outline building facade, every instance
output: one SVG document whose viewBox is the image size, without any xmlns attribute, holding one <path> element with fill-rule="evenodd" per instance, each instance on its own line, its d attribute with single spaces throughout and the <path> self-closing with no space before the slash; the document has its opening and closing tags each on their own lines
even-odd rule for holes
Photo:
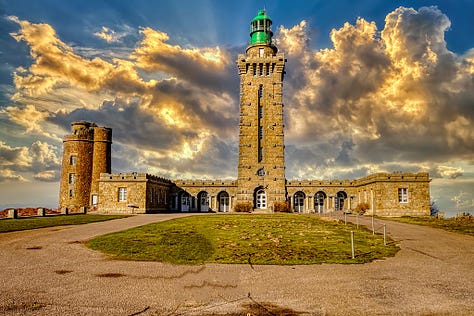
<svg viewBox="0 0 474 316">
<path fill-rule="evenodd" d="M 238 55 L 237 64 L 240 82 L 239 160 L 236 180 L 170 180 L 147 174 L 111 174 L 110 165 L 111 130 L 88 122 L 72 122 L 72 133 L 64 139 L 63 162 L 60 195 L 60 206 L 69 208 L 85 206 L 93 210 L 106 213 L 134 213 L 207 211 L 226 212 L 233 211 L 240 205 L 247 205 L 256 212 L 273 212 L 278 204 L 287 203 L 292 211 L 306 213 L 311 212 L 350 211 L 360 203 L 367 203 L 369 207 L 368 214 L 387 216 L 421 216 L 430 215 L 429 175 L 425 173 L 381 173 L 354 180 L 287 180 L 285 174 L 283 99 L 283 85 L 286 59 L 273 43 L 270 18 L 263 9 L 250 23 L 250 42 L 245 54 Z"/>
</svg>

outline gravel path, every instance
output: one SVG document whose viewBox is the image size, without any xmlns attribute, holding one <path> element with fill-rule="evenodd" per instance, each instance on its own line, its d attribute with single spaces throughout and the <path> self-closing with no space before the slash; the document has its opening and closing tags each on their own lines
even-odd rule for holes
<svg viewBox="0 0 474 316">
<path fill-rule="evenodd" d="M 181 214 L 141 215 L 123 219 L 77 226 L 67 226 L 0 234 L 0 314 L 11 315 L 226 315 L 230 313 L 234 315 L 474 315 L 474 237 L 451 233 L 431 228 L 392 222 L 376 221 L 377 229 L 386 222 L 388 232 L 401 246 L 401 250 L 395 257 L 362 265 L 267 266 L 233 265 L 176 266 L 160 263 L 110 260 L 100 253 L 87 249 L 81 242 L 98 235 L 186 215 Z M 363 222 L 370 225 L 370 218 L 363 218 Z"/>
</svg>

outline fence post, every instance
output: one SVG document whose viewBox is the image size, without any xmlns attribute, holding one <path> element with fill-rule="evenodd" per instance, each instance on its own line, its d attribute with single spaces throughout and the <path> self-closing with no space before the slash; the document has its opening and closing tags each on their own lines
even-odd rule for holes
<svg viewBox="0 0 474 316">
<path fill-rule="evenodd" d="M 374 218 L 372 215 L 372 230 L 374 236 L 375 234 L 375 227 L 374 222 Z"/>
<path fill-rule="evenodd" d="M 352 259 L 355 259 L 355 254 L 354 239 L 354 231 L 351 231 L 351 245 L 352 255 Z"/>
<path fill-rule="evenodd" d="M 44 208 L 38 208 L 37 211 L 37 216 L 42 216 L 42 217 L 46 216 L 46 212 Z"/>
<path fill-rule="evenodd" d="M 384 245 L 387 245 L 386 238 L 386 224 L 384 224 L 383 227 L 384 243 Z"/>
<path fill-rule="evenodd" d="M 19 215 L 18 214 L 18 210 L 14 209 L 10 209 L 9 211 L 8 209 L 8 217 L 13 219 L 17 219 Z"/>
</svg>

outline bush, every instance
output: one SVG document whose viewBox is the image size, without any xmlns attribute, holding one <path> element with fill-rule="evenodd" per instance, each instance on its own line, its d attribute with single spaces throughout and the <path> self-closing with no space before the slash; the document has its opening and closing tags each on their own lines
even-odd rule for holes
<svg viewBox="0 0 474 316">
<path fill-rule="evenodd" d="M 291 212 L 291 209 L 289 203 L 286 201 L 277 201 L 275 202 L 274 203 L 274 212 Z"/>
<path fill-rule="evenodd" d="M 456 216 L 456 220 L 458 221 L 469 222 L 473 222 L 474 220 L 474 216 L 473 216 L 468 212 L 464 212 L 462 213 L 458 213 Z"/>
<path fill-rule="evenodd" d="M 244 212 L 251 213 L 253 209 L 253 207 L 252 203 L 248 202 L 239 202 L 235 204 L 234 209 L 235 212 Z"/>
<path fill-rule="evenodd" d="M 370 207 L 370 205 L 366 202 L 361 202 L 363 203 L 359 203 L 356 208 L 355 211 L 357 214 L 361 215 L 365 214 L 365 213 Z"/>
</svg>

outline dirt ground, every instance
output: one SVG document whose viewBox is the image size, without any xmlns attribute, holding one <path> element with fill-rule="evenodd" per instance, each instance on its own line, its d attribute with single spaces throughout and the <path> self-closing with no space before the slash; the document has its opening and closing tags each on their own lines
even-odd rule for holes
<svg viewBox="0 0 474 316">
<path fill-rule="evenodd" d="M 141 215 L 123 219 L 77 226 L 66 226 L 0 234 L 0 314 L 11 315 L 474 315 L 474 237 L 446 232 L 432 228 L 392 222 L 377 221 L 376 226 L 379 231 L 385 222 L 389 235 L 400 244 L 401 250 L 395 257 L 362 265 L 334 265 L 330 264 L 299 266 L 205 265 L 199 266 L 178 266 L 160 263 L 110 260 L 106 256 L 85 247 L 82 242 L 95 236 L 185 215 L 179 214 Z M 370 218 L 363 218 L 362 222 L 370 225 Z"/>
</svg>

